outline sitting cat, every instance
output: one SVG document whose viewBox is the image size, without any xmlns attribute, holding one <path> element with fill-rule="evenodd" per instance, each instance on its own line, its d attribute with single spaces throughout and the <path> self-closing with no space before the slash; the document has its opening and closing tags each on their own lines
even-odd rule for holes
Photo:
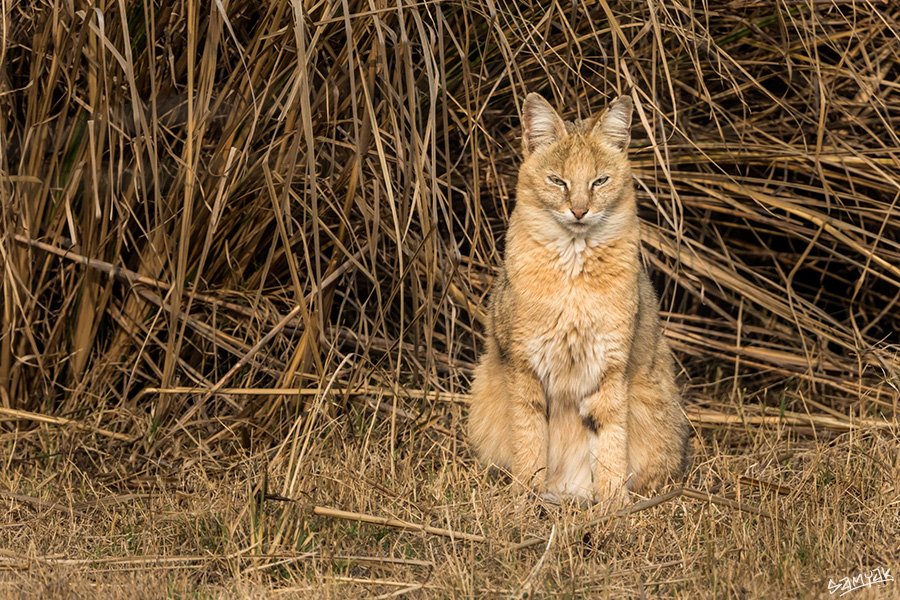
<svg viewBox="0 0 900 600">
<path fill-rule="evenodd" d="M 523 142 L 525 157 L 519 172 L 516 203 L 507 230 L 504 266 L 491 294 L 486 352 L 475 371 L 468 432 L 476 453 L 483 461 L 508 469 L 516 478 L 547 494 L 617 504 L 625 499 L 627 488 L 642 493 L 682 474 L 686 461 L 689 426 L 676 382 L 673 357 L 661 330 L 656 296 L 640 261 L 640 232 L 628 152 L 633 101 L 628 95 L 616 99 L 598 118 L 565 123 L 543 97 L 532 92 L 523 105 Z"/>
</svg>

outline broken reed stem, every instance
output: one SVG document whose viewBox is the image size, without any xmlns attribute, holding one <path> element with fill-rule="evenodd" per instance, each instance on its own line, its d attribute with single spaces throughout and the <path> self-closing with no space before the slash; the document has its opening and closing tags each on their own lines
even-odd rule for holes
<svg viewBox="0 0 900 600">
<path fill-rule="evenodd" d="M 245 551 L 223 555 L 212 554 L 175 556 L 167 555 L 155 555 L 138 557 L 130 556 L 117 556 L 97 558 L 73 559 L 54 556 L 24 556 L 0 549 L 0 570 L 29 570 L 33 564 L 39 564 L 80 567 L 92 567 L 109 566 L 126 567 L 132 570 L 148 569 L 200 567 L 211 561 L 249 560 L 256 561 L 263 560 L 292 561 L 316 558 L 323 559 L 319 552 L 250 554 Z M 434 563 L 430 561 L 389 557 L 346 555 L 336 555 L 327 557 L 333 561 L 341 561 L 363 563 L 373 565 L 405 565 L 417 567 L 434 568 Z M 69 508 L 56 505 L 49 507 L 69 512 Z M 4 497 L 15 497 L 10 494 L 0 493 Z"/>
<path fill-rule="evenodd" d="M 130 436 L 93 426 L 74 420 L 62 417 L 55 417 L 29 411 L 0 407 L 0 415 L 6 416 L 14 419 L 35 421 L 65 427 L 73 427 L 79 429 L 87 430 L 102 436 L 130 443 L 136 439 L 135 436 Z"/>
<path fill-rule="evenodd" d="M 610 514 L 577 526 L 572 532 L 576 532 L 582 529 L 603 523 L 615 517 L 623 516 L 644 510 L 675 498 L 681 494 L 681 489 L 677 489 L 619 510 L 614 513 Z M 531 538 L 514 545 L 509 548 L 510 551 L 516 551 L 530 547 L 544 542 L 543 538 Z"/>
<path fill-rule="evenodd" d="M 417 586 L 417 588 L 433 589 L 440 590 L 441 586 L 433 584 L 416 584 L 408 582 L 380 579 L 372 579 L 357 577 L 334 576 L 330 579 L 337 582 L 354 583 L 361 583 L 369 585 L 380 585 L 398 587 L 410 587 Z"/>
<path fill-rule="evenodd" d="M 844 420 L 829 416 L 821 415 L 806 415 L 799 413 L 787 411 L 782 415 L 746 415 L 728 414 L 701 408 L 687 407 L 686 412 L 690 420 L 700 425 L 705 424 L 745 424 L 768 425 L 817 426 L 842 431 L 863 427 L 882 428 L 893 427 L 895 423 L 870 419 L 851 419 Z"/>
<path fill-rule="evenodd" d="M 141 275 L 136 272 L 114 264 L 82 255 L 73 250 L 60 248 L 16 233 L 12 236 L 18 243 L 36 248 L 73 262 L 101 272 L 133 287 L 140 286 L 167 292 L 171 291 L 172 285 L 160 280 Z M 213 306 L 225 308 L 248 317 L 259 318 L 275 324 L 283 319 L 282 315 L 265 312 L 261 313 L 247 307 L 220 299 L 214 296 L 197 292 L 192 290 L 193 297 Z M 353 254 L 318 285 L 313 282 L 311 291 L 304 297 L 307 303 L 311 302 L 320 289 L 326 289 L 345 273 L 353 267 L 361 255 L 361 250 Z M 295 316 L 287 320 L 287 325 L 296 327 L 303 324 Z"/>
<path fill-rule="evenodd" d="M 589 528 L 601 525 L 615 518 L 628 515 L 648 509 L 682 496 L 705 501 L 710 503 L 724 506 L 771 519 L 772 515 L 767 511 L 722 497 L 710 494 L 694 489 L 681 487 L 660 495 L 624 508 L 617 511 L 577 525 L 566 532 L 570 536 Z M 507 549 L 514 552 L 546 542 L 541 538 L 534 537 L 511 546 Z"/>
<path fill-rule="evenodd" d="M 314 514 L 347 520 L 363 522 L 412 531 L 420 531 L 435 535 L 457 539 L 483 543 L 491 541 L 483 536 L 465 533 L 423 525 L 411 523 L 395 519 L 364 514 L 318 506 L 314 508 Z"/>
<path fill-rule="evenodd" d="M 738 510 L 742 512 L 746 512 L 770 519 L 774 518 L 772 514 L 762 509 L 726 498 L 690 488 L 682 488 L 681 494 L 687 497 L 708 502 L 710 503 L 724 506 Z"/>
<path fill-rule="evenodd" d="M 847 417 L 840 419 L 834 416 L 808 414 L 786 411 L 781 415 L 743 415 L 729 414 L 698 407 L 687 407 L 685 410 L 690 420 L 698 425 L 710 424 L 723 425 L 766 425 L 817 426 L 842 432 L 862 427 L 887 428 L 895 426 L 895 422 Z M 141 391 L 138 398 L 148 395 L 165 393 L 176 394 L 198 394 L 248 396 L 315 396 L 323 392 L 321 388 L 218 388 L 181 386 L 168 388 L 148 387 Z M 469 403 L 471 394 L 404 389 L 400 392 L 381 386 L 373 386 L 364 384 L 358 387 L 331 388 L 331 393 L 337 395 L 397 396 L 420 400 L 433 401 L 441 400 L 465 405 Z"/>
<path fill-rule="evenodd" d="M 525 583 L 521 588 L 519 593 L 516 596 L 517 600 L 521 600 L 530 596 L 533 588 L 533 582 L 535 578 L 541 570 L 553 545 L 557 532 L 557 527 L 555 523 L 553 526 L 545 548 L 539 560 L 528 576 Z"/>
<path fill-rule="evenodd" d="M 35 557 L 17 556 L 10 554 L 0 555 L 0 569 L 28 570 L 33 563 L 50 565 L 84 567 L 99 566 L 111 566 L 126 567 L 132 570 L 167 568 L 174 569 L 192 567 L 199 567 L 211 561 L 220 560 L 278 560 L 280 565 L 284 562 L 314 558 L 321 558 L 316 551 L 297 554 L 284 553 L 266 554 L 233 553 L 225 555 L 194 555 L 174 556 L 158 555 L 138 557 L 122 556 L 98 558 L 76 559 L 42 556 Z M 332 560 L 342 560 L 350 557 L 336 557 Z"/>
<path fill-rule="evenodd" d="M 37 509 L 53 510 L 71 515 L 85 516 L 85 513 L 70 506 L 45 501 L 34 497 L 2 491 L 0 491 L 0 498 L 6 498 L 30 504 Z"/>
<path fill-rule="evenodd" d="M 170 393 L 175 394 L 208 394 L 258 396 L 316 396 L 324 390 L 320 388 L 222 388 L 218 389 L 199 387 L 180 386 L 167 388 L 149 387 L 142 390 L 138 397 L 154 394 Z M 359 387 L 331 388 L 330 393 L 337 395 L 397 396 L 425 400 L 443 400 L 463 404 L 469 404 L 470 394 L 443 392 L 439 391 L 427 392 L 423 390 L 404 390 L 400 393 L 384 387 L 363 384 Z"/>
</svg>

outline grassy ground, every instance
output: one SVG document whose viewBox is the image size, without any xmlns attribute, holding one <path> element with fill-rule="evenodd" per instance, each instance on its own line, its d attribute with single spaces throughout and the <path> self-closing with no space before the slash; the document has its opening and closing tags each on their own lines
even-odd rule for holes
<svg viewBox="0 0 900 600">
<path fill-rule="evenodd" d="M 833 597 L 828 582 L 900 567 L 899 403 L 900 392 L 900 6 L 897 2 L 795 0 L 531 2 L 277 1 L 16 0 L 0 6 L 0 598 L 276 597 L 573 598 Z M 567 118 L 593 115 L 617 94 L 632 93 L 636 113 L 631 145 L 644 248 L 696 431 L 693 469 L 682 487 L 611 518 L 573 507 L 543 506 L 516 482 L 482 471 L 469 454 L 465 433 L 466 395 L 483 340 L 484 304 L 502 254 L 502 235 L 515 198 L 521 100 L 532 90 L 542 93 Z M 899 597 L 900 586 L 888 584 L 849 592 L 846 598 Z"/>
<path fill-rule="evenodd" d="M 702 428 L 696 433 L 694 464 L 685 486 L 704 492 L 699 496 L 678 495 L 629 515 L 600 519 L 588 509 L 541 505 L 516 483 L 483 471 L 471 461 L 460 430 L 463 408 L 449 403 L 427 423 L 396 422 L 396 447 L 392 454 L 390 414 L 355 407 L 348 416 L 317 419 L 297 441 L 280 449 L 252 452 L 236 449 L 229 462 L 194 452 L 178 465 L 122 460 L 116 449 L 89 436 L 42 428 L 2 440 L 11 451 L 1 482 L 3 513 L 0 534 L 0 596 L 27 598 L 230 598 L 475 597 L 648 598 L 652 597 L 829 598 L 829 581 L 900 565 L 900 465 L 897 430 L 816 431 L 817 440 L 799 436 L 780 425 Z M 851 598 L 897 598 L 900 587 L 891 583 L 853 592 Z M 359 520 L 368 517 L 399 520 L 407 529 Z M 337 518 L 335 511 L 355 513 Z"/>
</svg>

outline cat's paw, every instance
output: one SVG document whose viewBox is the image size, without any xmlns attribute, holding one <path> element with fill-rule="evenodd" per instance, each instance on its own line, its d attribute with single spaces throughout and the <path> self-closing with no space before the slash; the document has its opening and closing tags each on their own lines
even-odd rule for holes
<svg viewBox="0 0 900 600">
<path fill-rule="evenodd" d="M 545 505 L 551 505 L 555 507 L 574 507 L 578 509 L 587 509 L 594 505 L 592 497 L 579 494 L 572 494 L 560 491 L 553 492 L 551 491 L 545 491 L 538 494 L 540 501 Z"/>
<path fill-rule="evenodd" d="M 535 493 L 536 492 L 540 501 L 547 504 L 551 504 L 557 506 L 562 506 L 562 498 L 555 493 L 546 491 L 538 493 L 536 489 Z"/>
</svg>

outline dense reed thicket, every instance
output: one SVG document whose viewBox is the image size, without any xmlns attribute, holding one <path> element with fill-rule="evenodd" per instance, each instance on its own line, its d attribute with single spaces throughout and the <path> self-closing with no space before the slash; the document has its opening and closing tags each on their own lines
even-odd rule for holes
<svg viewBox="0 0 900 600">
<path fill-rule="evenodd" d="M 0 596 L 27 598 L 355 598 L 359 597 L 522 598 L 821 598 L 836 583 L 898 566 L 900 467 L 897 415 L 900 378 L 900 3 L 875 0 L 686 0 L 558 2 L 326 0 L 4 0 L 0 10 Z M 685 481 L 612 517 L 589 507 L 543 505 L 514 479 L 490 476 L 469 454 L 465 431 L 467 391 L 482 344 L 485 300 L 500 262 L 506 220 L 515 201 L 521 101 L 531 90 L 541 92 L 567 118 L 590 116 L 618 94 L 631 93 L 636 106 L 631 148 L 643 226 L 644 251 L 685 387 L 695 460 Z M 900 597 L 893 582 L 871 587 L 872 597 Z"/>
<path fill-rule="evenodd" d="M 694 2 L 315 2 L 56 1 L 4 3 L 0 49 L 0 241 L 3 269 L 0 399 L 4 408 L 72 419 L 111 438 L 142 440 L 143 451 L 165 455 L 185 433 L 216 443 L 239 436 L 279 440 L 303 397 L 306 410 L 339 412 L 352 403 L 391 395 L 394 408 L 425 416 L 465 391 L 481 345 L 485 298 L 501 257 L 505 220 L 513 204 L 519 149 L 519 108 L 526 92 L 540 91 L 569 118 L 594 114 L 619 93 L 632 93 L 637 107 L 632 149 L 644 227 L 645 255 L 659 290 L 668 334 L 681 361 L 692 410 L 722 416 L 722 398 L 736 398 L 762 414 L 767 404 L 799 419 L 820 415 L 837 422 L 894 420 L 898 397 L 900 305 L 900 7 L 896 3 L 741 0 L 715 6 Z"/>
</svg>

